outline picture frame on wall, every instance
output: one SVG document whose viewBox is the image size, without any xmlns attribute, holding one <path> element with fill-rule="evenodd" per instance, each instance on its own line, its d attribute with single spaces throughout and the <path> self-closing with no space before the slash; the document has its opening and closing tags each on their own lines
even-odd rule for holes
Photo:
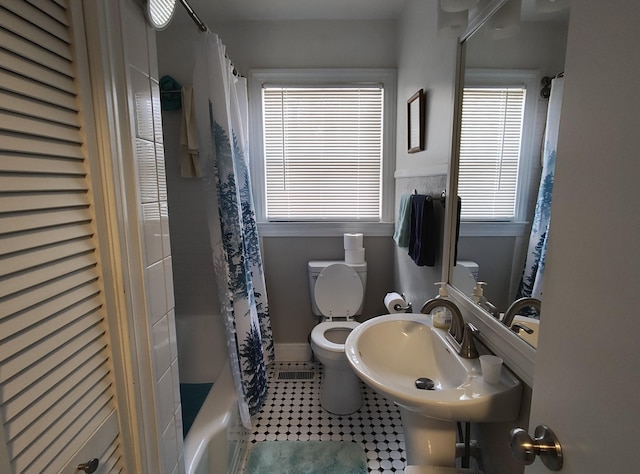
<svg viewBox="0 0 640 474">
<path fill-rule="evenodd" d="M 424 90 L 420 88 L 407 102 L 407 125 L 408 153 L 416 153 L 425 149 L 425 97 Z"/>
</svg>

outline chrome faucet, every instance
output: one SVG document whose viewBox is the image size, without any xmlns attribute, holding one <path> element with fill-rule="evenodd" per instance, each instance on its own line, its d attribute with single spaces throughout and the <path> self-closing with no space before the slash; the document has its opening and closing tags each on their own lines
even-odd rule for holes
<svg viewBox="0 0 640 474">
<path fill-rule="evenodd" d="M 478 303 L 478 305 L 484 309 L 486 309 L 494 318 L 499 319 L 499 312 L 496 306 L 489 302 L 490 301 L 485 301 L 482 303 Z"/>
<path fill-rule="evenodd" d="M 479 357 L 476 349 L 473 337 L 478 331 L 472 324 L 465 323 L 461 313 L 456 304 L 449 300 L 442 298 L 433 298 L 424 303 L 421 309 L 421 313 L 428 314 L 437 307 L 444 307 L 450 310 L 452 315 L 452 320 L 448 331 L 458 346 L 458 352 L 461 357 L 470 359 Z"/>
<path fill-rule="evenodd" d="M 509 307 L 505 313 L 502 321 L 507 327 L 511 327 L 514 319 L 518 312 L 524 308 L 528 307 L 532 307 L 536 309 L 538 315 L 540 315 L 541 305 L 541 301 L 535 298 L 529 297 L 523 297 L 513 302 Z"/>
</svg>

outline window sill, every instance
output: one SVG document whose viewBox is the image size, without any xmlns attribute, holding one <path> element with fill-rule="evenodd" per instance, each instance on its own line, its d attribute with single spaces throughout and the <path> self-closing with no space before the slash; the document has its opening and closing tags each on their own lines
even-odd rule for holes
<svg viewBox="0 0 640 474">
<path fill-rule="evenodd" d="M 360 232 L 367 236 L 378 236 L 389 237 L 393 235 L 395 229 L 393 223 L 365 222 L 280 222 L 275 223 L 258 223 L 258 232 L 261 237 L 340 237 L 345 233 Z"/>
<path fill-rule="evenodd" d="M 515 237 L 524 236 L 529 222 L 522 221 L 514 222 L 467 222 L 463 221 L 460 225 L 460 237 L 506 237 L 510 236 Z"/>
</svg>

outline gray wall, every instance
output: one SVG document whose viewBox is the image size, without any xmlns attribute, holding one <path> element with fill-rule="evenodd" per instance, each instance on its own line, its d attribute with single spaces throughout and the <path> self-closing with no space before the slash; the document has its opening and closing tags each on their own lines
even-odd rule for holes
<svg viewBox="0 0 640 474">
<path fill-rule="evenodd" d="M 455 35 L 437 35 L 437 2 L 427 2 L 416 0 L 408 0 L 399 25 L 398 46 L 398 94 L 395 209 L 397 214 L 400 196 L 415 190 L 422 194 L 439 195 L 446 186 L 446 175 L 450 158 L 453 116 L 453 101 L 457 39 Z M 424 302 L 438 293 L 434 283 L 442 279 L 442 255 L 438 256 L 435 267 L 418 267 L 408 256 L 406 250 L 395 247 L 395 265 L 394 270 L 395 288 L 405 293 L 417 312 Z M 426 96 L 426 111 L 425 150 L 411 155 L 407 151 L 407 101 L 418 89 L 424 89 Z"/>
<path fill-rule="evenodd" d="M 163 116 L 174 276 L 180 369 L 182 381 L 213 381 L 225 356 L 224 331 L 219 313 L 205 220 L 199 180 L 180 178 L 177 157 L 180 127 L 180 112 L 164 112 Z M 212 19 L 202 18 L 219 35 L 227 46 L 227 53 L 240 73 L 246 75 L 250 69 L 275 68 L 396 68 L 396 21 L 327 21 L 215 23 Z M 321 259 L 339 259 L 344 255 L 342 236 L 313 238 L 263 237 L 263 251 L 268 297 L 275 343 L 305 343 L 316 320 L 312 317 L 306 266 L 307 261 Z M 167 30 L 157 33 L 159 75 L 171 75 L 183 85 L 190 84 L 193 65 L 192 45 L 198 33 L 192 22 L 177 18 Z M 386 292 L 393 289 L 392 237 L 369 237 L 365 235 L 364 242 L 369 271 L 363 318 L 384 313 L 382 301 Z M 211 361 L 202 365 L 201 360 Z"/>
</svg>

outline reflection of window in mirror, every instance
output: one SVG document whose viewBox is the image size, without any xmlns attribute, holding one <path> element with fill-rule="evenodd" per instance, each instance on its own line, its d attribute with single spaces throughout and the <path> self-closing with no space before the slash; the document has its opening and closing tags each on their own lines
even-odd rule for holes
<svg viewBox="0 0 640 474">
<path fill-rule="evenodd" d="M 462 200 L 461 221 L 468 221 L 502 223 L 518 223 L 526 220 L 527 203 L 532 177 L 531 169 L 534 164 L 535 152 L 531 135 L 535 118 L 537 73 L 528 71 L 482 70 L 467 70 L 466 74 L 462 108 L 460 156 L 458 193 Z"/>
</svg>

